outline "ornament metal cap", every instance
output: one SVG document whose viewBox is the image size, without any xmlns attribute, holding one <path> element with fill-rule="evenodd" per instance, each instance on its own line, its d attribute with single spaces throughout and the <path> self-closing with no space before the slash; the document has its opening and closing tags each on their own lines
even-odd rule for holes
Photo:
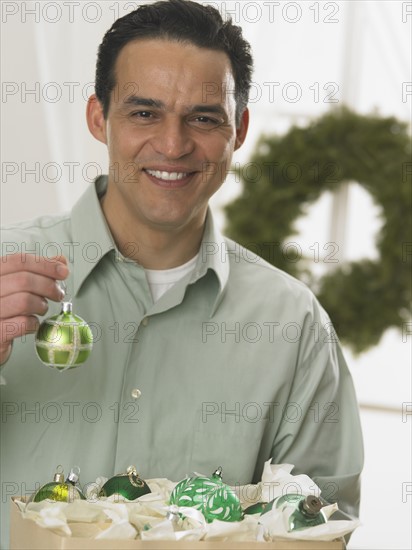
<svg viewBox="0 0 412 550">
<path fill-rule="evenodd" d="M 223 469 L 220 465 L 215 471 L 213 474 L 213 476 L 219 476 L 217 477 L 222 478 L 222 473 Z"/>
<path fill-rule="evenodd" d="M 66 481 L 67 481 L 73 484 L 74 486 L 79 480 L 80 468 L 76 466 L 77 467 L 72 468 L 69 473 Z"/>
<path fill-rule="evenodd" d="M 140 478 L 136 468 L 134 465 L 130 465 L 127 469 L 126 471 L 126 475 L 128 475 L 130 483 L 135 487 L 143 487 L 144 485 L 144 481 Z"/>
<path fill-rule="evenodd" d="M 309 515 L 313 516 L 317 515 L 323 506 L 321 501 L 317 497 L 313 495 L 308 495 L 302 502 L 302 507 L 305 512 Z"/>
<path fill-rule="evenodd" d="M 64 477 L 63 473 L 55 473 L 53 479 L 54 482 L 59 483 L 64 483 Z"/>
<path fill-rule="evenodd" d="M 171 521 L 173 524 L 177 524 L 177 523 L 179 519 L 179 509 L 177 505 L 171 504 L 168 508 L 166 516 L 166 519 Z"/>
<path fill-rule="evenodd" d="M 64 483 L 64 472 L 63 467 L 62 465 L 58 465 L 56 468 L 56 471 L 53 477 L 53 481 L 57 483 Z"/>
<path fill-rule="evenodd" d="M 63 280 L 59 281 L 59 285 L 64 294 L 62 302 L 62 308 L 61 312 L 64 313 L 72 313 L 72 303 L 70 299 L 68 297 L 67 286 L 66 281 Z"/>
<path fill-rule="evenodd" d="M 62 308 L 61 312 L 64 313 L 72 313 L 72 303 L 70 302 L 62 302 Z"/>
</svg>

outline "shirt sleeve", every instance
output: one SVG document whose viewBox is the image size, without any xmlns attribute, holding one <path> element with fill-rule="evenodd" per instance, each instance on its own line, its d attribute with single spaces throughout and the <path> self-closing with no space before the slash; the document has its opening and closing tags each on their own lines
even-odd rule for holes
<svg viewBox="0 0 412 550">
<path fill-rule="evenodd" d="M 299 355 L 302 359 L 296 367 L 295 377 L 283 415 L 282 421 L 274 440 L 271 454 L 273 462 L 295 464 L 295 469 L 291 472 L 295 475 L 302 473 L 309 475 L 320 488 L 322 497 L 330 503 L 337 502 L 341 513 L 334 514 L 333 519 L 352 519 L 359 516 L 360 492 L 360 476 L 363 466 L 363 442 L 357 401 L 351 375 L 331 324 L 325 313 L 321 309 L 322 324 L 317 339 L 313 337 L 313 323 L 307 323 L 302 332 L 301 351 Z"/>
</svg>

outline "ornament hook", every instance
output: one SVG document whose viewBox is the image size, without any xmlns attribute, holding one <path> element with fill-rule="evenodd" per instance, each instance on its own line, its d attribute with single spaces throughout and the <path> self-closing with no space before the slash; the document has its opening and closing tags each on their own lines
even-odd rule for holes
<svg viewBox="0 0 412 550">
<path fill-rule="evenodd" d="M 66 281 L 62 280 L 61 280 L 57 283 L 64 294 L 62 300 L 62 312 L 65 313 L 71 313 L 72 311 L 72 302 L 68 294 Z"/>
<path fill-rule="evenodd" d="M 130 483 L 135 487 L 143 487 L 144 483 L 139 476 L 136 467 L 132 465 L 127 468 L 126 473 L 128 475 Z"/>
<path fill-rule="evenodd" d="M 67 284 L 65 280 L 60 280 L 59 279 L 58 284 L 64 295 L 62 301 L 72 301 L 68 299 L 68 293 Z"/>
</svg>

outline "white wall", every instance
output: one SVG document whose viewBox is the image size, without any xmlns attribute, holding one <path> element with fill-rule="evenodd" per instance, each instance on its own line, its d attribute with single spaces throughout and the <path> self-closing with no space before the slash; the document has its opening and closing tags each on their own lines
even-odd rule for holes
<svg viewBox="0 0 412 550">
<path fill-rule="evenodd" d="M 2 144 L 1 221 L 5 224 L 43 214 L 54 214 L 70 208 L 97 171 L 105 172 L 107 163 L 105 148 L 90 137 L 84 121 L 85 97 L 94 79 L 94 66 L 97 48 L 103 33 L 112 23 L 116 14 L 123 15 L 140 2 L 43 2 L 2 1 Z M 233 160 L 246 163 L 260 133 L 285 132 L 292 122 L 302 123 L 327 111 L 332 104 L 325 102 L 326 92 L 334 89 L 339 103 L 344 100 L 360 113 L 377 112 L 410 121 L 412 97 L 402 97 L 402 84 L 410 81 L 411 2 L 353 0 L 349 2 L 217 2 L 224 13 L 231 13 L 252 43 L 256 61 L 251 109 L 252 121 L 247 143 Z M 378 347 L 358 358 L 347 353 L 361 405 L 366 449 L 366 464 L 363 484 L 362 525 L 352 538 L 351 548 L 376 549 L 410 549 L 412 545 L 410 528 L 411 498 L 401 494 L 411 482 L 411 416 L 402 418 L 402 407 L 411 402 L 411 339 L 403 344 L 401 334 L 393 330 L 387 333 Z M 357 185 L 350 188 L 346 238 L 347 260 L 375 254 L 374 240 L 379 226 L 377 210 L 364 190 Z M 327 243 L 330 239 L 330 219 L 331 197 L 325 194 L 298 223 L 302 248 L 307 250 L 314 242 Z M 221 206 L 239 193 L 239 186 L 229 177 L 227 183 L 212 201 L 223 227 L 224 223 Z M 292 101 L 296 88 L 303 94 L 297 102 Z M 320 95 L 318 101 L 312 88 L 318 82 Z M 269 95 L 270 82 L 274 83 L 274 98 Z"/>
</svg>

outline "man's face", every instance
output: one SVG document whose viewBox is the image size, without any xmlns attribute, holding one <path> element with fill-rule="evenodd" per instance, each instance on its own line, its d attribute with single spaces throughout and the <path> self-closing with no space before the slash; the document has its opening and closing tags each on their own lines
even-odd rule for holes
<svg viewBox="0 0 412 550">
<path fill-rule="evenodd" d="M 233 152 L 243 142 L 247 128 L 247 112 L 243 117 L 240 126 L 236 129 L 235 114 L 234 82 L 229 59 L 225 53 L 171 41 L 146 39 L 129 43 L 121 51 L 116 63 L 116 86 L 113 92 L 107 119 L 101 121 L 101 134 L 94 136 L 107 144 L 110 158 L 109 189 L 108 195 L 120 217 L 131 222 L 159 229 L 180 229 L 203 223 L 209 199 L 220 187 L 230 166 Z M 102 108 L 95 102 L 95 111 Z"/>
</svg>

